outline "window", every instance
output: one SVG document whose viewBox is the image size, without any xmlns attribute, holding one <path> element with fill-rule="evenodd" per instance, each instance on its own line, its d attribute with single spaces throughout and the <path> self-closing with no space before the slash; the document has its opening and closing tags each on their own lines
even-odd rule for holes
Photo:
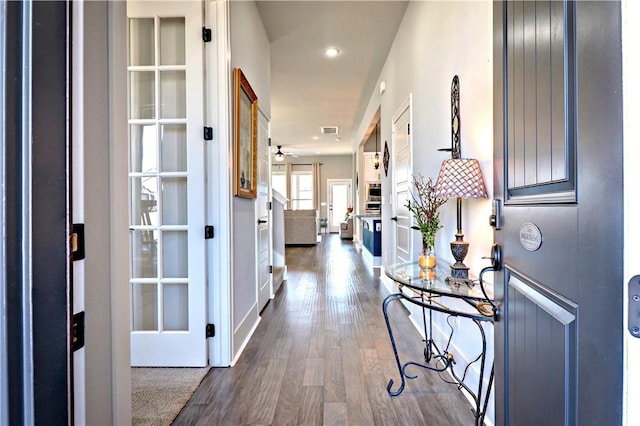
<svg viewBox="0 0 640 426">
<path fill-rule="evenodd" d="M 313 209 L 313 177 L 311 165 L 292 165 L 291 178 L 291 208 L 295 210 L 300 209 Z"/>
<path fill-rule="evenodd" d="M 313 209 L 313 177 L 310 171 L 308 172 L 292 172 L 291 181 L 292 195 L 291 199 L 292 205 L 291 204 L 292 209 Z"/>
<path fill-rule="evenodd" d="M 287 183 L 286 166 L 281 164 L 272 165 L 272 189 L 278 191 L 279 193 L 289 199 L 287 188 Z M 284 206 L 287 208 L 287 205 Z"/>
<path fill-rule="evenodd" d="M 309 164 L 272 164 L 272 188 L 288 198 L 289 202 L 285 206 L 285 208 L 294 210 L 307 209 L 314 209 L 314 188 L 313 165 Z"/>
</svg>

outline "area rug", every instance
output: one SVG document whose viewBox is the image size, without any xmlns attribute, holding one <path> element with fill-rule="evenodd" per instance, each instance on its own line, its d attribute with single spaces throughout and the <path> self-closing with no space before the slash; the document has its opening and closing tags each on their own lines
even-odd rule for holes
<svg viewBox="0 0 640 426">
<path fill-rule="evenodd" d="M 131 368 L 132 390 L 132 425 L 137 426 L 169 426 L 194 392 L 208 371 L 208 368 Z"/>
</svg>

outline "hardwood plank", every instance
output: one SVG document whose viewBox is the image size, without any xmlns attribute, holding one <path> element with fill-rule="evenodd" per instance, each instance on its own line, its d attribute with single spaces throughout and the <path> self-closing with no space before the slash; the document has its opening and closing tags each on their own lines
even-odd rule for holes
<svg viewBox="0 0 640 426">
<path fill-rule="evenodd" d="M 341 425 L 348 425 L 348 415 L 347 404 L 343 403 L 324 403 L 323 424 L 326 425 L 336 426 Z"/>
<path fill-rule="evenodd" d="M 304 386 L 302 392 L 301 403 L 300 403 L 298 416 L 299 420 L 299 425 L 319 425 L 323 423 L 324 404 L 323 401 L 323 391 L 322 386 Z"/>
<path fill-rule="evenodd" d="M 249 410 L 247 423 L 252 424 L 271 424 L 273 420 L 281 386 L 284 379 L 286 368 L 286 364 L 279 359 L 273 357 L 270 361 L 260 381 L 256 383 L 255 392 L 253 392 L 253 400 Z"/>
<path fill-rule="evenodd" d="M 343 372 L 348 410 L 349 425 L 370 425 L 374 423 L 372 410 L 368 398 L 366 381 L 363 374 L 364 370 L 361 357 L 357 356 L 358 352 L 358 345 L 356 341 L 351 339 L 343 339 L 341 348 L 343 361 Z"/>
<path fill-rule="evenodd" d="M 322 386 L 324 383 L 324 358 L 308 358 L 305 362 L 305 370 L 303 382 L 303 386 Z"/>
<path fill-rule="evenodd" d="M 346 396 L 344 384 L 342 360 L 343 360 L 341 351 L 339 347 L 332 347 L 326 349 L 326 355 L 324 359 L 324 378 L 323 382 L 324 392 L 324 403 L 341 403 L 346 402 Z"/>
</svg>

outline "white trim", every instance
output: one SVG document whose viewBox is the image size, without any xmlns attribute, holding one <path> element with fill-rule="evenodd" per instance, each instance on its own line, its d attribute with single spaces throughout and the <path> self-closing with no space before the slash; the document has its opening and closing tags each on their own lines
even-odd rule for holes
<svg viewBox="0 0 640 426">
<path fill-rule="evenodd" d="M 395 285 L 394 281 L 389 278 L 386 274 L 386 270 L 385 266 L 381 266 L 380 271 L 380 277 L 379 277 L 388 293 L 389 294 L 390 294 L 397 291 L 395 289 Z"/>
<path fill-rule="evenodd" d="M 85 111 L 84 92 L 85 82 L 85 60 L 84 56 L 85 44 L 85 11 L 84 2 L 79 1 L 71 3 L 72 11 L 72 40 L 71 45 L 72 53 L 71 57 L 72 61 L 72 90 L 71 111 L 72 115 L 71 148 L 71 174 L 72 178 L 71 185 L 72 196 L 71 219 L 72 223 L 85 223 L 85 217 L 85 179 L 84 148 L 85 132 L 84 119 Z M 86 350 L 83 348 L 71 354 L 72 360 L 73 382 L 73 413 L 70 413 L 74 424 L 86 424 Z M 73 261 L 72 271 L 73 299 L 71 303 L 72 313 L 75 314 L 85 310 L 85 260 Z"/>
<path fill-rule="evenodd" d="M 111 402 L 112 424 L 131 424 L 131 379 L 130 356 L 130 295 L 129 286 L 121 285 L 129 280 L 128 182 L 128 150 L 126 145 L 117 141 L 128 140 L 127 121 L 127 80 L 126 67 L 127 63 L 126 50 L 121 47 L 126 45 L 128 29 L 126 14 L 126 2 L 108 2 L 109 40 L 109 88 L 110 171 L 109 193 L 111 210 L 110 219 L 110 234 L 109 249 L 110 261 L 111 331 L 110 339 L 111 391 Z M 89 387 L 88 393 L 94 391 Z"/>
<path fill-rule="evenodd" d="M 246 338 L 238 349 L 236 354 L 230 364 L 231 368 L 236 364 L 243 352 L 256 330 L 262 319 L 259 317 L 257 321 L 256 321 L 251 329 L 247 334 Z M 253 309 L 246 315 L 248 316 L 253 310 Z M 246 319 L 248 317 L 245 317 L 245 321 Z"/>
<path fill-rule="evenodd" d="M 230 366 L 232 359 L 233 336 L 232 331 L 232 296 L 231 285 L 233 277 L 232 262 L 233 242 L 230 234 L 234 224 L 231 208 L 232 204 L 231 160 L 230 156 L 232 151 L 230 132 L 230 65 L 229 61 L 230 43 L 228 1 L 207 0 L 205 4 L 205 25 L 213 30 L 213 41 L 205 45 L 205 94 L 207 92 L 205 108 L 205 122 L 214 128 L 214 142 L 206 144 L 207 168 L 207 221 L 214 226 L 216 235 L 207 245 L 208 316 L 209 322 L 215 324 L 217 332 L 215 337 L 209 339 L 208 352 L 210 366 Z"/>
<path fill-rule="evenodd" d="M 627 330 L 628 322 L 628 289 L 627 282 L 635 275 L 640 273 L 636 259 L 640 258 L 640 247 L 635 243 L 640 232 L 640 223 L 637 219 L 637 213 L 640 209 L 640 198 L 637 191 L 637 184 L 640 180 L 640 169 L 636 166 L 640 160 L 640 150 L 635 142 L 640 128 L 637 117 L 640 112 L 640 85 L 636 79 L 640 72 L 640 55 L 636 52 L 640 51 L 640 30 L 637 24 L 640 19 L 640 3 L 636 0 L 622 0 L 622 41 L 623 71 L 623 149 L 624 153 L 623 160 L 624 216 L 624 283 L 623 311 L 624 319 L 624 357 L 623 378 L 624 382 L 623 395 L 623 425 L 635 425 L 640 417 L 640 406 L 637 402 L 640 397 L 640 365 L 636 362 L 640 355 L 640 340 L 631 336 Z"/>
</svg>

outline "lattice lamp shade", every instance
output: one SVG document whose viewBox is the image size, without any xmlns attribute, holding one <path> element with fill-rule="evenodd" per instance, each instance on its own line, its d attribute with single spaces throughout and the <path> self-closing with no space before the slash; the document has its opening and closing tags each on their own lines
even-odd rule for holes
<svg viewBox="0 0 640 426">
<path fill-rule="evenodd" d="M 435 195 L 439 197 L 454 198 L 486 198 L 488 197 L 482 174 L 478 160 L 472 159 L 448 159 L 443 162 L 438 176 L 435 188 Z"/>
</svg>

